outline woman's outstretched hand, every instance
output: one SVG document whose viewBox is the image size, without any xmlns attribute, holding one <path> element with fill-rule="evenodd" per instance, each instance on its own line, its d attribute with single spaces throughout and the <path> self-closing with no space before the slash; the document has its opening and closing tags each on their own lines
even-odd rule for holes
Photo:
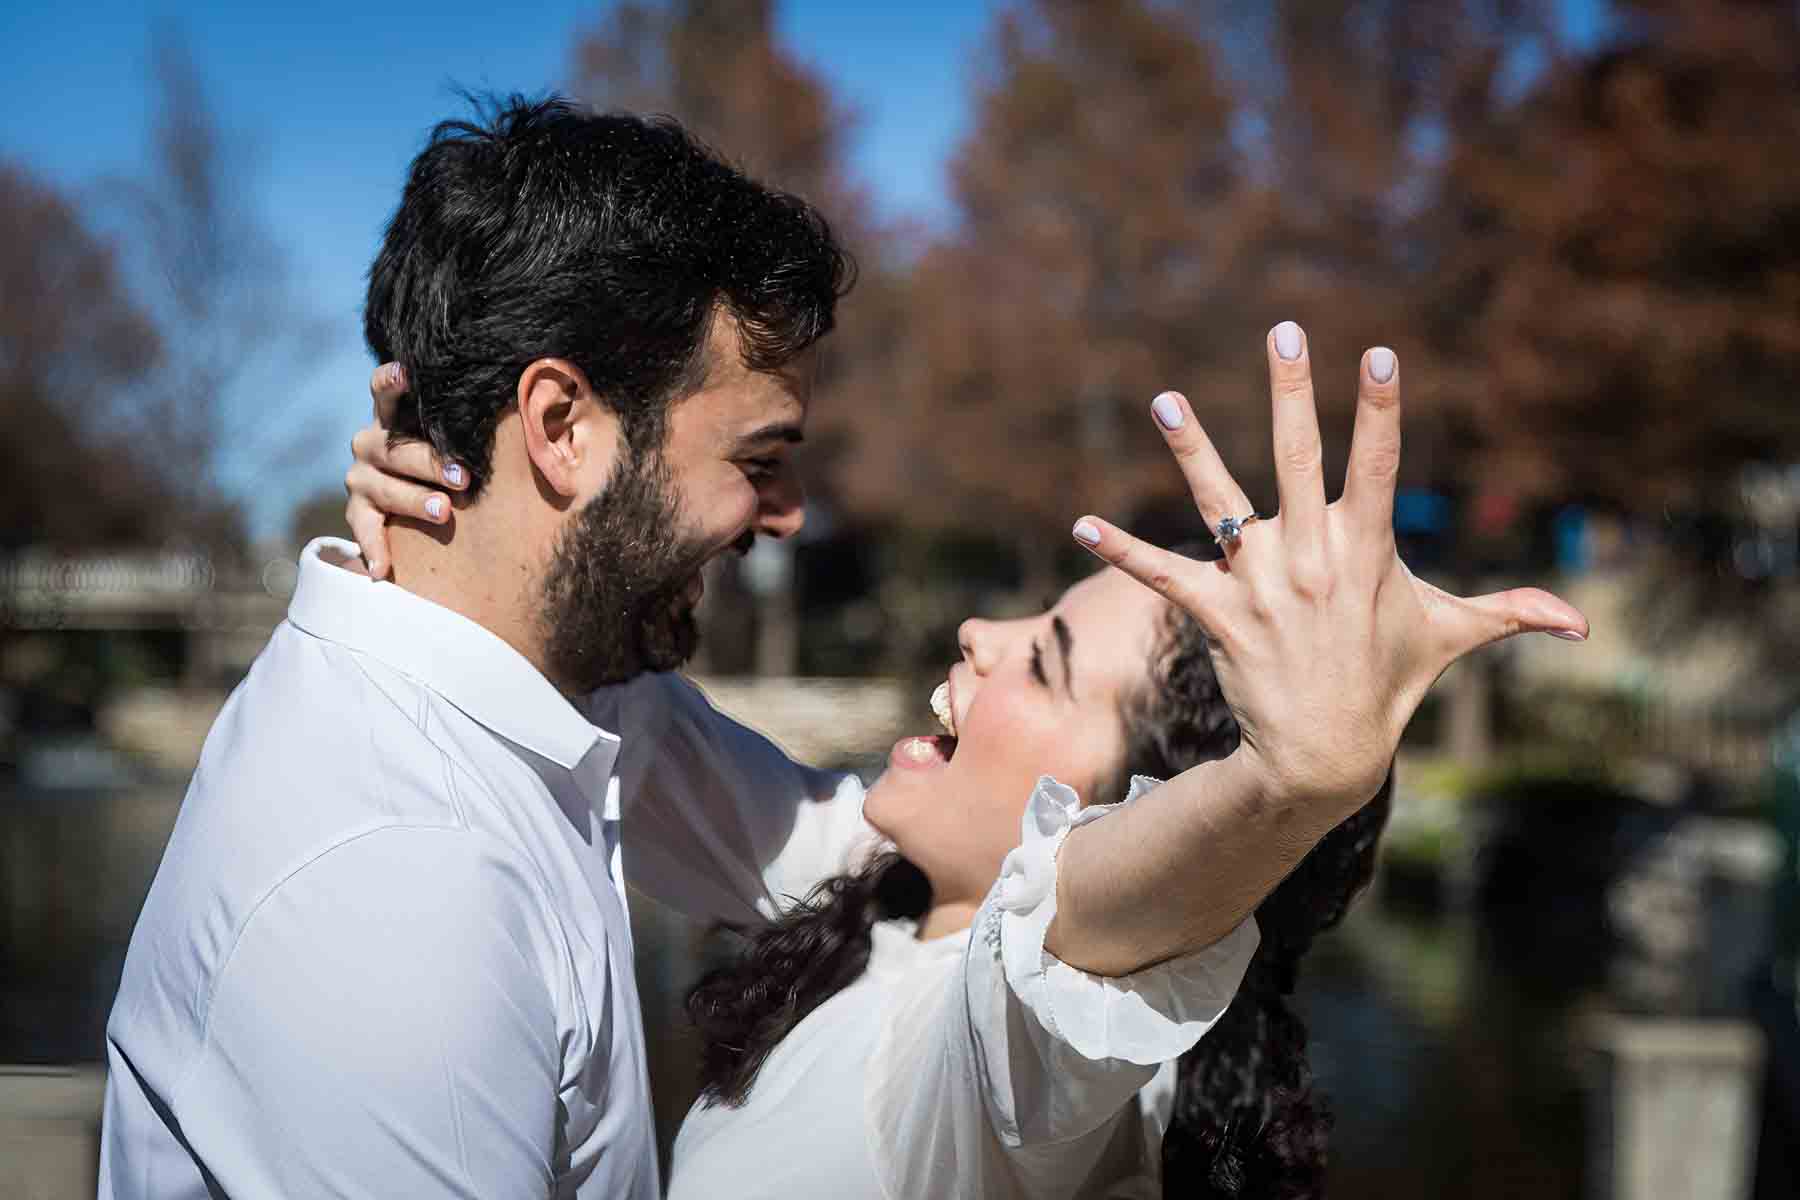
<svg viewBox="0 0 1800 1200">
<path fill-rule="evenodd" d="M 375 420 L 356 434 L 352 442 L 353 462 L 346 475 L 346 519 L 361 550 L 371 579 L 385 578 L 391 566 L 386 528 L 389 517 L 406 517 L 441 526 L 453 516 L 450 494 L 467 488 L 468 472 L 458 463 L 441 461 L 428 443 L 408 441 L 390 447 L 388 437 L 399 399 L 408 390 L 404 372 L 398 363 L 386 363 L 373 370 L 370 386 Z"/>
<path fill-rule="evenodd" d="M 1297 325 L 1284 321 L 1267 338 L 1280 514 L 1247 523 L 1219 561 L 1195 561 L 1142 541 L 1095 517 L 1082 517 L 1073 531 L 1080 543 L 1192 614 L 1212 638 L 1214 666 L 1243 734 L 1243 747 L 1272 795 L 1332 809 L 1332 825 L 1370 799 L 1384 779 L 1404 729 L 1429 687 L 1450 664 L 1483 645 L 1524 632 L 1541 632 L 1581 641 L 1589 629 L 1580 612 L 1548 592 L 1527 588 L 1470 598 L 1455 597 L 1413 576 L 1397 555 L 1392 518 L 1401 447 L 1399 363 L 1391 350 L 1374 348 L 1362 356 L 1353 439 L 1342 498 L 1326 504 L 1321 445 L 1306 338 Z M 1184 397 L 1168 392 L 1154 400 L 1152 415 L 1174 453 L 1208 529 L 1253 511 Z"/>
<path fill-rule="evenodd" d="M 1076 540 L 1193 615 L 1211 636 L 1214 668 L 1243 734 L 1239 750 L 1223 760 L 1200 764 L 1115 813 L 1070 832 L 1059 854 L 1058 907 L 1043 946 L 1065 963 L 1099 974 L 1119 975 L 1212 945 L 1243 922 L 1324 835 L 1373 797 L 1387 773 L 1403 730 L 1426 691 L 1447 666 L 1482 645 L 1529 630 L 1585 639 L 1587 623 L 1574 608 L 1542 590 L 1522 589 L 1465 600 L 1414 578 L 1397 556 L 1391 518 L 1400 456 L 1399 368 L 1393 352 L 1379 347 L 1363 355 L 1349 473 L 1341 500 L 1325 503 L 1321 445 L 1305 338 L 1298 326 L 1283 322 L 1268 337 L 1280 514 L 1248 523 L 1218 561 L 1195 561 L 1138 540 L 1094 516 L 1076 522 Z M 1251 513 L 1250 505 L 1184 398 L 1165 392 L 1151 406 L 1209 528 Z"/>
</svg>

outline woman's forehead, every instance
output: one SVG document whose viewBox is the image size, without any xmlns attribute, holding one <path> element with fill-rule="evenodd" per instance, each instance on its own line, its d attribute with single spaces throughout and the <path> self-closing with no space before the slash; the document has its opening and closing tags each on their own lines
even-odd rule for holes
<svg viewBox="0 0 1800 1200">
<path fill-rule="evenodd" d="M 1105 568 L 1070 587 L 1056 603 L 1055 612 L 1069 625 L 1074 660 L 1094 671 L 1132 678 L 1144 671 L 1168 604 L 1160 597 L 1115 568 Z"/>
<path fill-rule="evenodd" d="M 1056 606 L 1058 611 L 1066 614 L 1072 607 L 1082 612 L 1111 613 L 1136 619 L 1147 619 L 1164 608 L 1167 603 L 1149 589 L 1116 568 L 1105 567 L 1072 585 L 1063 593 Z"/>
</svg>

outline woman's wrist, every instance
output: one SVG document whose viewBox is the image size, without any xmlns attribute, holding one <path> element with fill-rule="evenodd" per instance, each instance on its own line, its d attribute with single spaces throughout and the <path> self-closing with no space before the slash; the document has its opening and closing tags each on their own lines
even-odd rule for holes
<svg viewBox="0 0 1800 1200">
<path fill-rule="evenodd" d="M 1240 804 L 1264 810 L 1265 819 L 1278 828 L 1290 828 L 1310 841 L 1317 840 L 1367 803 L 1382 786 L 1392 760 L 1391 750 L 1378 758 L 1360 750 L 1310 756 L 1305 759 L 1263 753 L 1256 744 L 1247 739 L 1220 765 L 1229 767 L 1224 785 L 1240 797 Z"/>
</svg>

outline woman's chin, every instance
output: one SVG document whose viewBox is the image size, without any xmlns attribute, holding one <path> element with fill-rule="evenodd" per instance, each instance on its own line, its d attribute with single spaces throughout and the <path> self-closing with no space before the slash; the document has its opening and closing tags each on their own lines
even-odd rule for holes
<svg viewBox="0 0 1800 1200">
<path fill-rule="evenodd" d="M 865 819 L 880 833 L 904 849 L 909 833 L 916 833 L 922 817 L 930 824 L 931 814 L 946 804 L 950 787 L 948 778 L 933 778 L 947 773 L 955 747 L 955 739 L 945 736 L 924 735 L 901 739 L 889 753 L 887 767 L 873 783 L 864 798 L 863 811 Z"/>
</svg>

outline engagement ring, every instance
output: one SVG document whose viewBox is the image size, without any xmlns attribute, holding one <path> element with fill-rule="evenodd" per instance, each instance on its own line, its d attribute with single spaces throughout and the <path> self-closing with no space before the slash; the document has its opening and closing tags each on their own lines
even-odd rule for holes
<svg viewBox="0 0 1800 1200">
<path fill-rule="evenodd" d="M 1221 519 L 1216 528 L 1215 535 L 1215 542 L 1222 546 L 1228 543 L 1236 543 L 1239 539 L 1244 526 L 1259 519 L 1255 512 L 1241 518 L 1227 517 Z"/>
</svg>

